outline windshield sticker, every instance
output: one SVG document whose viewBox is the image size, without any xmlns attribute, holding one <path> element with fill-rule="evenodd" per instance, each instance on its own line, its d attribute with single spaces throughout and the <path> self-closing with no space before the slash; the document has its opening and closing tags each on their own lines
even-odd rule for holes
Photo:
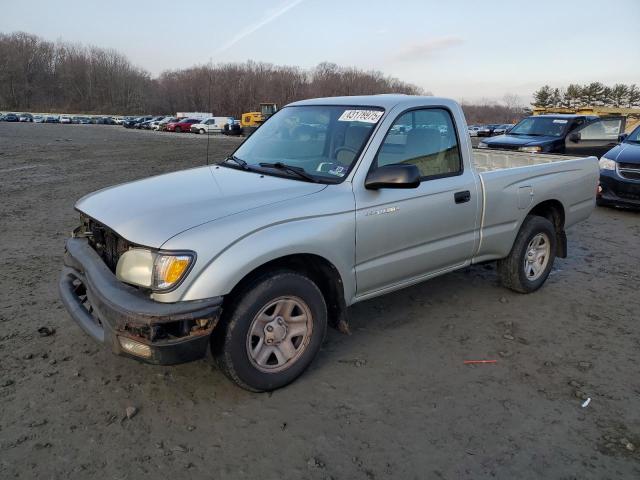
<svg viewBox="0 0 640 480">
<path fill-rule="evenodd" d="M 373 123 L 377 123 L 382 116 L 384 112 L 377 110 L 345 110 L 338 120 L 340 121 L 357 122 Z"/>
<path fill-rule="evenodd" d="M 559 119 L 554 119 L 553 122 L 555 124 L 565 124 L 569 121 L 565 120 Z"/>
<path fill-rule="evenodd" d="M 343 177 L 345 173 L 345 167 L 341 166 L 337 166 L 333 169 L 328 171 L 328 173 L 329 173 L 336 176 Z"/>
</svg>

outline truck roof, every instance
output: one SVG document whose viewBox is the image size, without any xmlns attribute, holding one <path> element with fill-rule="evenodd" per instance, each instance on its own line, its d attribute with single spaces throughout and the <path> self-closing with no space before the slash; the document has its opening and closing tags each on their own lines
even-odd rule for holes
<svg viewBox="0 0 640 480">
<path fill-rule="evenodd" d="M 286 106 L 319 105 L 339 105 L 358 106 L 379 107 L 388 110 L 398 105 L 402 105 L 408 108 L 415 106 L 435 104 L 453 107 L 456 105 L 455 101 L 447 98 L 428 96 L 416 96 L 400 94 L 380 94 L 378 95 L 354 96 L 330 97 L 309 99 L 290 103 Z"/>
<path fill-rule="evenodd" d="M 563 118 L 570 119 L 579 118 L 596 119 L 600 117 L 593 115 L 570 114 L 556 114 L 550 113 L 548 114 L 533 115 L 531 116 L 540 117 Z"/>
</svg>

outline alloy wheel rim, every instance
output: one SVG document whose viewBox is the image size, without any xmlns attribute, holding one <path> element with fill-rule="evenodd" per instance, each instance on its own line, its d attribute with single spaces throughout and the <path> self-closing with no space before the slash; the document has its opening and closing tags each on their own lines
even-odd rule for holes
<svg viewBox="0 0 640 480">
<path fill-rule="evenodd" d="M 246 348 L 250 360 L 254 367 L 263 372 L 274 373 L 289 368 L 298 361 L 308 346 L 313 328 L 313 319 L 308 305 L 301 298 L 290 296 L 284 296 L 272 300 L 259 311 L 252 321 L 247 336 Z"/>
<path fill-rule="evenodd" d="M 550 254 L 550 242 L 548 236 L 544 233 L 539 233 L 533 237 L 526 248 L 524 262 L 524 269 L 527 280 L 534 281 L 541 277 L 547 266 Z"/>
</svg>

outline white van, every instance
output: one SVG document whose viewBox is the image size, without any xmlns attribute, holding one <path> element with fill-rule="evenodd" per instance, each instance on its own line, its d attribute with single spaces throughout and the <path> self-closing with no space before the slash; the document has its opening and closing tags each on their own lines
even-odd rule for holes
<svg viewBox="0 0 640 480">
<path fill-rule="evenodd" d="M 225 124 L 233 124 L 234 120 L 233 117 L 210 117 L 199 123 L 191 125 L 191 132 L 196 133 L 202 134 L 209 133 L 223 133 Z"/>
</svg>

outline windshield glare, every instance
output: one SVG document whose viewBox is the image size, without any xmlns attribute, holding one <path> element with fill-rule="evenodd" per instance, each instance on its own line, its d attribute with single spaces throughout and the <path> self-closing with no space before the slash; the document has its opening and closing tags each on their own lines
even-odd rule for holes
<svg viewBox="0 0 640 480">
<path fill-rule="evenodd" d="M 250 165 L 261 169 L 260 163 L 280 163 L 303 169 L 308 174 L 320 181 L 336 183 L 347 175 L 383 113 L 383 109 L 372 107 L 326 106 L 296 106 L 284 108 L 275 114 L 249 137 L 233 155 Z M 281 175 L 283 171 L 273 172 L 267 169 L 264 173 L 272 173 Z"/>
<path fill-rule="evenodd" d="M 524 135 L 547 136 L 561 137 L 568 125 L 568 120 L 563 118 L 543 117 L 528 117 L 523 120 L 514 127 L 509 133 L 517 135 Z"/>
</svg>

